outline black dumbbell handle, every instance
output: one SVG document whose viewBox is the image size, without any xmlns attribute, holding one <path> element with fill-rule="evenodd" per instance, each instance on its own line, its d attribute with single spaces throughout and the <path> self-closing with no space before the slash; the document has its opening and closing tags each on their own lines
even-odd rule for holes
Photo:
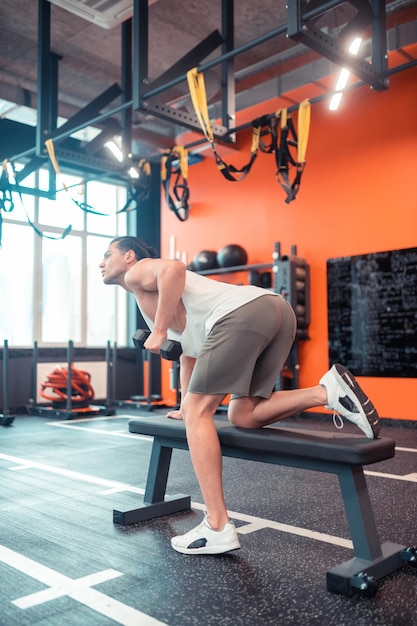
<svg viewBox="0 0 417 626">
<path fill-rule="evenodd" d="M 181 344 L 177 341 L 168 339 L 163 342 L 160 351 L 161 355 L 163 359 L 174 361 L 178 359 L 182 352 Z M 138 329 L 133 336 L 133 342 L 136 348 L 140 349 L 144 349 L 144 344 L 151 333 L 152 332 L 146 329 Z"/>
</svg>

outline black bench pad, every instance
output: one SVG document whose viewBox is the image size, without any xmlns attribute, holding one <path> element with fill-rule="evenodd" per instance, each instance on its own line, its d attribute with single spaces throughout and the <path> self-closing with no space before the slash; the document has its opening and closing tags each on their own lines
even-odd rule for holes
<svg viewBox="0 0 417 626">
<path fill-rule="evenodd" d="M 265 454 L 282 455 L 282 457 L 297 457 L 342 463 L 352 465 L 367 465 L 391 458 L 395 453 L 395 443 L 392 439 L 386 438 L 371 440 L 362 435 L 343 434 L 338 431 L 333 432 L 308 430 L 295 427 L 273 426 L 257 429 L 247 429 L 234 427 L 226 419 L 215 417 L 215 424 L 222 447 L 235 448 Z M 169 419 L 165 416 L 152 415 L 144 417 L 135 417 L 129 421 L 129 432 L 167 439 L 175 446 L 175 441 L 186 444 L 186 436 L 184 423 L 180 420 Z"/>
</svg>

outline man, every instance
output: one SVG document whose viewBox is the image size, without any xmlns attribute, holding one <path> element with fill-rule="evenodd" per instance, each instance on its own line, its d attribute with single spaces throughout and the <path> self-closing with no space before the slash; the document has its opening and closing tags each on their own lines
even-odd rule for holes
<svg viewBox="0 0 417 626">
<path fill-rule="evenodd" d="M 295 338 L 296 324 L 294 312 L 287 301 L 279 295 L 255 286 L 236 286 L 212 280 L 189 271 L 178 261 L 153 258 L 151 250 L 139 238 L 126 236 L 113 239 L 100 265 L 104 284 L 117 284 L 134 294 L 140 311 L 152 332 L 145 343 L 146 350 L 157 353 L 167 337 L 180 340 L 182 348 L 180 373 L 182 398 L 179 413 L 173 416 L 184 420 L 193 467 L 203 495 L 206 511 L 203 522 L 185 535 L 173 537 L 171 541 L 173 549 L 186 554 L 217 554 L 240 548 L 236 527 L 228 516 L 223 493 L 221 450 L 213 418 L 218 407 L 227 395 L 232 394 L 228 409 L 228 418 L 233 425 L 248 428 L 258 428 L 286 418 L 312 407 L 325 406 L 354 423 L 371 439 L 379 435 L 379 420 L 377 411 L 348 370 L 336 363 L 313 388 L 273 391 L 276 380 L 282 369 Z"/>
</svg>

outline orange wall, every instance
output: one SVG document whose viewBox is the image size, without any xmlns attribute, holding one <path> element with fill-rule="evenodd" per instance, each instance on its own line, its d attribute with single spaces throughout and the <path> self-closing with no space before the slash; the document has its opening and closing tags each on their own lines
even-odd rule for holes
<svg viewBox="0 0 417 626">
<path fill-rule="evenodd" d="M 307 163 L 297 200 L 286 206 L 284 192 L 275 179 L 275 165 L 273 156 L 260 153 L 250 173 L 245 180 L 233 183 L 226 181 L 216 167 L 208 149 L 203 162 L 189 168 L 190 206 L 189 219 L 182 224 L 163 203 L 162 214 L 162 255 L 168 257 L 171 235 L 176 236 L 176 250 L 187 252 L 189 262 L 201 249 L 218 249 L 230 243 L 239 243 L 248 251 L 249 263 L 272 262 L 273 241 L 281 241 L 281 254 L 289 253 L 292 244 L 296 244 L 298 255 L 306 259 L 311 266 L 311 297 L 312 321 L 309 329 L 311 340 L 300 345 L 300 386 L 313 386 L 328 367 L 326 259 L 417 246 L 417 87 L 417 68 L 391 76 L 389 90 L 382 92 L 373 91 L 367 85 L 345 93 L 341 107 L 338 112 L 329 112 L 326 101 L 312 105 L 310 135 L 306 158 Z M 417 420 L 417 379 L 361 378 L 361 383 L 372 398 L 383 418 Z M 216 146 L 227 162 L 240 168 L 249 158 L 250 132 L 239 133 L 239 151 L 223 150 L 221 145 Z M 288 105 L 277 100 L 268 102 L 242 114 L 238 124 Z M 314 97 L 318 92 L 312 87 L 290 95 L 298 103 L 305 97 Z"/>
</svg>

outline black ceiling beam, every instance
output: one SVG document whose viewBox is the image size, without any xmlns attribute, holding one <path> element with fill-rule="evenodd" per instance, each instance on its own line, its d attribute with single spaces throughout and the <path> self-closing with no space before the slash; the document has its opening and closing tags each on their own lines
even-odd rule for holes
<svg viewBox="0 0 417 626">
<path fill-rule="evenodd" d="M 122 103 L 126 103 L 132 101 L 132 87 L 133 65 L 132 61 L 133 41 L 133 22 L 131 18 L 121 24 L 121 70 L 122 92 Z M 132 107 L 128 107 L 121 112 L 121 125 L 122 147 L 124 162 L 127 163 L 128 158 L 132 151 L 132 132 L 133 114 Z"/>
<path fill-rule="evenodd" d="M 284 34 L 303 41 L 308 47 L 319 50 L 320 54 L 340 65 L 346 66 L 365 82 L 381 89 L 386 87 L 386 45 L 385 4 L 383 0 L 364 0 L 372 9 L 373 16 L 371 25 L 373 50 L 372 65 L 345 53 L 334 40 L 309 25 L 307 20 L 314 20 L 327 11 L 341 5 L 341 0 L 330 0 L 323 2 L 312 0 L 308 3 L 303 2 L 304 13 L 301 12 L 300 0 L 292 0 L 287 4 L 288 24 L 283 25 L 237 48 L 229 49 L 223 43 L 221 56 L 198 67 L 198 72 L 203 72 L 217 65 L 226 63 L 238 55 L 277 36 Z M 85 108 L 68 121 L 67 125 L 55 130 L 52 137 L 56 142 L 68 137 L 73 133 L 89 125 L 97 124 L 119 113 L 123 113 L 131 108 L 153 114 L 189 128 L 201 130 L 195 117 L 161 105 L 151 105 L 150 99 L 181 82 L 186 80 L 186 75 L 180 76 L 163 85 L 150 89 L 148 84 L 148 40 L 149 36 L 148 9 L 148 0 L 134 0 L 133 29 L 133 58 L 132 99 L 125 97 L 122 103 L 106 113 L 98 114 L 99 108 L 89 112 L 94 116 L 86 120 L 89 110 Z M 215 136 L 222 139 L 236 129 L 221 126 L 213 129 Z M 12 158 L 16 159 L 32 156 L 37 150 L 32 149 Z M 223 19 L 227 8 L 232 4 L 234 0 L 222 0 Z M 50 4 L 47 0 L 38 0 L 41 5 Z M 359 6 L 359 0 L 352 0 L 353 6 Z M 226 107 L 226 117 L 230 117 Z"/>
<path fill-rule="evenodd" d="M 196 115 L 184 112 L 156 101 L 151 102 L 148 96 L 150 91 L 160 93 L 166 90 L 170 83 L 177 84 L 186 80 L 186 72 L 197 64 L 206 56 L 219 46 L 224 40 L 218 31 L 213 32 L 163 74 L 150 84 L 148 76 L 148 47 L 149 35 L 148 0 L 134 0 L 133 29 L 133 56 L 134 60 L 133 89 L 133 109 L 167 121 L 193 130 L 202 131 Z M 226 137 L 229 129 L 218 125 L 212 128 L 214 135 L 218 138 Z"/>
<path fill-rule="evenodd" d="M 223 43 L 223 38 L 220 32 L 216 29 L 180 59 L 166 71 L 148 85 L 149 90 L 154 89 L 169 82 L 179 76 L 183 75 L 188 71 L 197 65 Z"/>
<path fill-rule="evenodd" d="M 307 15 L 302 13 L 301 0 L 295 0 L 287 3 L 287 36 L 292 39 L 305 45 L 339 66 L 347 68 L 356 76 L 379 91 L 387 88 L 385 61 L 387 53 L 385 35 L 386 31 L 385 16 L 385 0 L 371 0 L 371 6 L 366 0 L 362 2 L 372 8 L 372 63 L 352 55 L 340 45 L 338 41 L 332 37 L 308 22 Z M 323 3 L 323 10 L 330 3 Z M 333 4 L 342 4 L 343 0 Z M 384 4 L 384 10 L 380 9 Z"/>
<path fill-rule="evenodd" d="M 37 93 L 37 116 L 36 139 L 36 156 L 41 157 L 44 153 L 45 149 L 44 142 L 51 130 L 50 92 L 51 87 L 50 76 L 50 62 L 51 26 L 50 22 L 51 18 L 51 3 L 46 0 L 39 0 L 38 5 L 38 47 L 37 56 L 38 62 Z"/>
<path fill-rule="evenodd" d="M 148 5 L 148 0 L 134 0 L 133 25 L 133 66 L 134 70 L 133 77 L 133 110 L 140 110 L 142 105 L 143 91 L 147 89 L 149 78 L 148 74 L 149 70 L 149 28 Z"/>
<path fill-rule="evenodd" d="M 16 180 L 19 184 L 23 180 L 29 175 L 41 167 L 45 162 L 45 156 L 39 157 L 34 155 L 30 160 L 22 169 L 16 172 L 15 177 Z"/>
<path fill-rule="evenodd" d="M 165 72 L 149 84 L 146 77 L 140 77 L 140 71 L 136 81 L 143 87 L 140 90 L 140 95 L 143 99 L 146 93 L 151 89 L 156 89 L 170 81 L 175 80 L 189 70 L 197 65 L 223 43 L 223 37 L 219 31 L 215 30 L 173 65 Z M 195 114 L 189 113 L 170 106 L 159 101 L 142 100 L 138 106 L 139 110 L 169 122 L 194 130 L 201 130 L 201 127 Z M 146 27 L 140 19 L 140 34 L 136 33 L 136 50 L 139 51 L 142 42 L 147 40 L 147 35 L 143 35 Z M 227 135 L 227 128 L 217 125 L 213 131 L 218 137 L 223 137 Z M 145 69 L 143 64 L 142 71 Z"/>
<path fill-rule="evenodd" d="M 368 0 L 350 0 L 350 4 L 354 6 L 357 10 L 356 14 L 338 35 L 338 40 L 340 44 L 343 47 L 350 44 L 354 37 L 364 32 L 372 22 L 373 16 L 373 12 Z"/>
<path fill-rule="evenodd" d="M 81 109 L 47 137 L 58 141 L 60 137 L 64 134 L 75 132 L 75 129 L 79 127 L 84 127 L 91 124 L 91 119 L 99 115 L 100 111 L 106 106 L 110 104 L 114 99 L 121 95 L 122 91 L 121 87 L 116 83 L 108 88 L 84 107 Z M 110 113 L 108 117 L 112 114 Z"/>
<path fill-rule="evenodd" d="M 197 68 L 200 73 L 212 68 L 241 54 L 267 41 L 280 35 L 286 34 L 288 29 L 287 24 L 285 24 L 240 46 L 222 54 L 218 57 L 205 63 Z M 324 12 L 339 6 L 343 0 L 329 0 L 326 2 L 322 2 L 317 6 L 313 1 L 307 5 L 309 9 L 304 15 L 305 20 L 313 20 L 319 17 Z M 186 80 L 186 74 L 176 78 L 165 84 L 141 94 L 141 98 L 147 100 Z M 135 104 L 140 109 L 140 103 L 138 99 Z M 135 0 L 135 9 L 137 3 L 144 0 Z M 291 0 L 290 5 L 294 2 L 300 0 Z M 310 10 L 310 4 L 315 6 Z"/>
<path fill-rule="evenodd" d="M 286 32 L 286 25 L 283 25 L 243 45 L 228 52 L 212 60 L 205 63 L 197 68 L 199 73 L 203 72 L 224 62 L 242 53 L 247 51 L 256 46 Z M 170 81 L 167 85 L 162 85 L 143 94 L 143 99 L 149 99 L 178 84 L 181 82 L 186 80 L 186 74 Z"/>
<path fill-rule="evenodd" d="M 386 8 L 384 0 L 369 0 L 373 11 L 374 16 L 371 25 L 372 47 L 372 65 L 383 79 L 383 87 L 388 88 L 388 65 L 387 42 L 386 19 Z"/>
<path fill-rule="evenodd" d="M 142 105 L 141 110 L 146 111 L 146 113 L 175 124 L 194 130 L 201 131 L 201 127 L 196 115 L 180 109 L 174 108 L 162 103 L 147 101 Z M 221 139 L 227 137 L 228 133 L 228 129 L 220 125 L 212 124 L 212 128 L 214 136 Z"/>
<path fill-rule="evenodd" d="M 38 5 L 38 50 L 37 115 L 35 154 L 36 163 L 39 158 L 46 155 L 44 143 L 48 136 L 56 127 L 58 103 L 58 56 L 51 53 L 51 4 L 46 0 L 39 0 Z M 50 162 L 49 167 L 49 194 L 53 199 L 56 191 L 56 174 Z"/>
<path fill-rule="evenodd" d="M 120 123 L 114 118 L 109 118 L 103 123 L 103 128 L 100 133 L 93 139 L 84 145 L 84 149 L 87 154 L 91 156 L 97 152 L 103 147 L 106 142 L 111 140 L 114 136 L 120 133 L 121 129 Z"/>
<path fill-rule="evenodd" d="M 236 103 L 235 92 L 234 56 L 222 62 L 221 67 L 221 97 L 222 127 L 229 129 L 235 126 Z M 222 54 L 229 54 L 234 48 L 234 0 L 222 0 Z M 235 143 L 237 134 L 233 133 L 228 136 L 229 141 Z"/>
<path fill-rule="evenodd" d="M 42 137 L 47 136 L 50 131 L 56 128 L 57 117 L 58 91 L 58 64 L 59 56 L 53 53 L 46 52 L 45 57 L 48 62 L 45 65 L 50 68 L 47 74 L 49 78 L 48 88 L 44 91 L 45 97 L 39 96 L 37 100 L 38 114 L 38 119 L 42 121 L 36 125 L 36 147 L 35 154 L 25 166 L 16 173 L 16 179 L 18 183 L 45 164 L 46 155 L 44 143 L 40 144 Z M 48 193 L 52 196 L 55 194 L 56 178 L 55 172 L 51 166 L 49 180 L 49 189 Z M 42 156 L 37 155 L 38 149 Z"/>
<path fill-rule="evenodd" d="M 105 122 L 109 117 L 117 114 L 128 108 L 132 108 L 132 101 L 119 105 L 110 111 L 98 115 L 90 120 L 82 122 L 74 128 L 62 132 L 61 129 L 57 129 L 58 136 L 54 137 L 56 143 L 57 142 L 70 137 L 74 133 L 85 128 L 86 126 L 99 124 Z M 9 160 L 14 161 L 25 158 L 27 158 L 34 154 L 36 148 L 31 148 L 22 152 L 17 155 L 13 155 Z"/>
<path fill-rule="evenodd" d="M 119 162 L 114 159 L 108 159 L 95 155 L 91 155 L 83 154 L 82 152 L 61 146 L 59 146 L 55 149 L 55 153 L 58 159 L 65 165 L 77 165 L 89 170 L 90 171 L 98 173 L 102 175 L 106 172 L 110 174 L 117 175 L 121 179 L 126 178 Z"/>
</svg>

